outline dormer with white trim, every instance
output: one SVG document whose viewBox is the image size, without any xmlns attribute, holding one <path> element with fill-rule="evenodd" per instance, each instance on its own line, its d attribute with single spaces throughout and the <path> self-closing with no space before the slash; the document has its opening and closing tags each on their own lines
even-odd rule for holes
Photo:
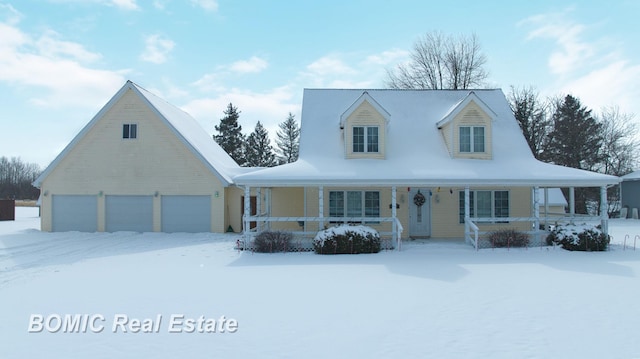
<svg viewBox="0 0 640 359">
<path fill-rule="evenodd" d="M 488 107 L 472 90 L 467 96 L 458 103 L 452 107 L 442 120 L 437 123 L 437 127 L 440 131 L 449 152 L 453 158 L 475 159 L 490 160 L 493 158 L 493 148 L 492 123 L 497 116 L 495 112 Z"/>
<path fill-rule="evenodd" d="M 366 91 L 340 116 L 340 125 L 343 135 L 345 150 L 344 148 L 345 157 L 349 159 L 385 159 L 386 139 L 387 126 L 391 115 L 376 101 Z"/>
</svg>

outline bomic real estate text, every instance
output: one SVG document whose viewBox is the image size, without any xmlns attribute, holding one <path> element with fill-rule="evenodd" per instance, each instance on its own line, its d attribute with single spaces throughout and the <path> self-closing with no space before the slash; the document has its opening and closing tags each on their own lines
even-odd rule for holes
<svg viewBox="0 0 640 359">
<path fill-rule="evenodd" d="M 157 333 L 164 331 L 171 333 L 233 333 L 237 332 L 239 325 L 237 320 L 223 315 L 217 318 L 213 318 L 202 315 L 198 317 L 189 317 L 182 314 L 171 314 L 166 321 L 162 314 L 158 314 L 154 317 L 144 318 L 133 318 L 126 314 L 114 314 L 110 321 L 103 314 L 31 314 L 29 319 L 28 328 L 28 333 L 40 333 L 44 332 L 55 333 L 101 333 L 108 329 L 113 333 Z"/>
</svg>

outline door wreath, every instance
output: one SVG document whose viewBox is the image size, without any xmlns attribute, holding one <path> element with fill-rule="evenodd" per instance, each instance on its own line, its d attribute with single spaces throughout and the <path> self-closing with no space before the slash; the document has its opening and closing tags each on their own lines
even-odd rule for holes
<svg viewBox="0 0 640 359">
<path fill-rule="evenodd" d="M 426 202 L 426 199 L 424 195 L 419 191 L 418 191 L 414 197 L 413 199 L 415 206 L 416 204 L 419 208 L 420 207 Z"/>
</svg>

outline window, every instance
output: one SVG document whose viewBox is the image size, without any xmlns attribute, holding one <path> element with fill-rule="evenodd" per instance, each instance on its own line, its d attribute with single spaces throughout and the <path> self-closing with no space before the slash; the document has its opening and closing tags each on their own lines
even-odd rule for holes
<svg viewBox="0 0 640 359">
<path fill-rule="evenodd" d="M 123 139 L 136 139 L 137 137 L 137 125 L 135 124 L 123 124 Z"/>
<path fill-rule="evenodd" d="M 481 126 L 461 126 L 459 129 L 460 152 L 467 153 L 472 153 L 485 152 L 485 128 Z"/>
<path fill-rule="evenodd" d="M 470 191 L 470 218 L 504 218 L 509 217 L 509 191 Z M 459 222 L 464 224 L 464 213 L 465 209 L 464 202 L 464 191 L 459 191 Z M 500 223 L 508 223 L 506 222 L 497 222 Z"/>
<path fill-rule="evenodd" d="M 375 153 L 379 152 L 379 128 L 376 126 L 353 126 L 353 152 L 364 153 Z"/>
<path fill-rule="evenodd" d="M 329 217 L 380 217 L 380 194 L 376 191 L 329 191 Z"/>
</svg>

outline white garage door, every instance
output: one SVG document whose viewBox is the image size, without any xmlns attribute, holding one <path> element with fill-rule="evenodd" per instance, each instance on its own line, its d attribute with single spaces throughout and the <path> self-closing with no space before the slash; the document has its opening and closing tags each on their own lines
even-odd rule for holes
<svg viewBox="0 0 640 359">
<path fill-rule="evenodd" d="M 192 233 L 207 232 L 211 232 L 211 196 L 162 196 L 162 232 L 188 232 Z"/>
<path fill-rule="evenodd" d="M 124 196 L 110 195 L 106 197 L 106 232 L 124 231 L 145 232 L 149 232 L 153 231 L 153 196 Z"/>
<path fill-rule="evenodd" d="M 90 195 L 52 195 L 52 231 L 57 232 L 70 231 L 93 232 L 97 232 L 97 197 Z"/>
</svg>

